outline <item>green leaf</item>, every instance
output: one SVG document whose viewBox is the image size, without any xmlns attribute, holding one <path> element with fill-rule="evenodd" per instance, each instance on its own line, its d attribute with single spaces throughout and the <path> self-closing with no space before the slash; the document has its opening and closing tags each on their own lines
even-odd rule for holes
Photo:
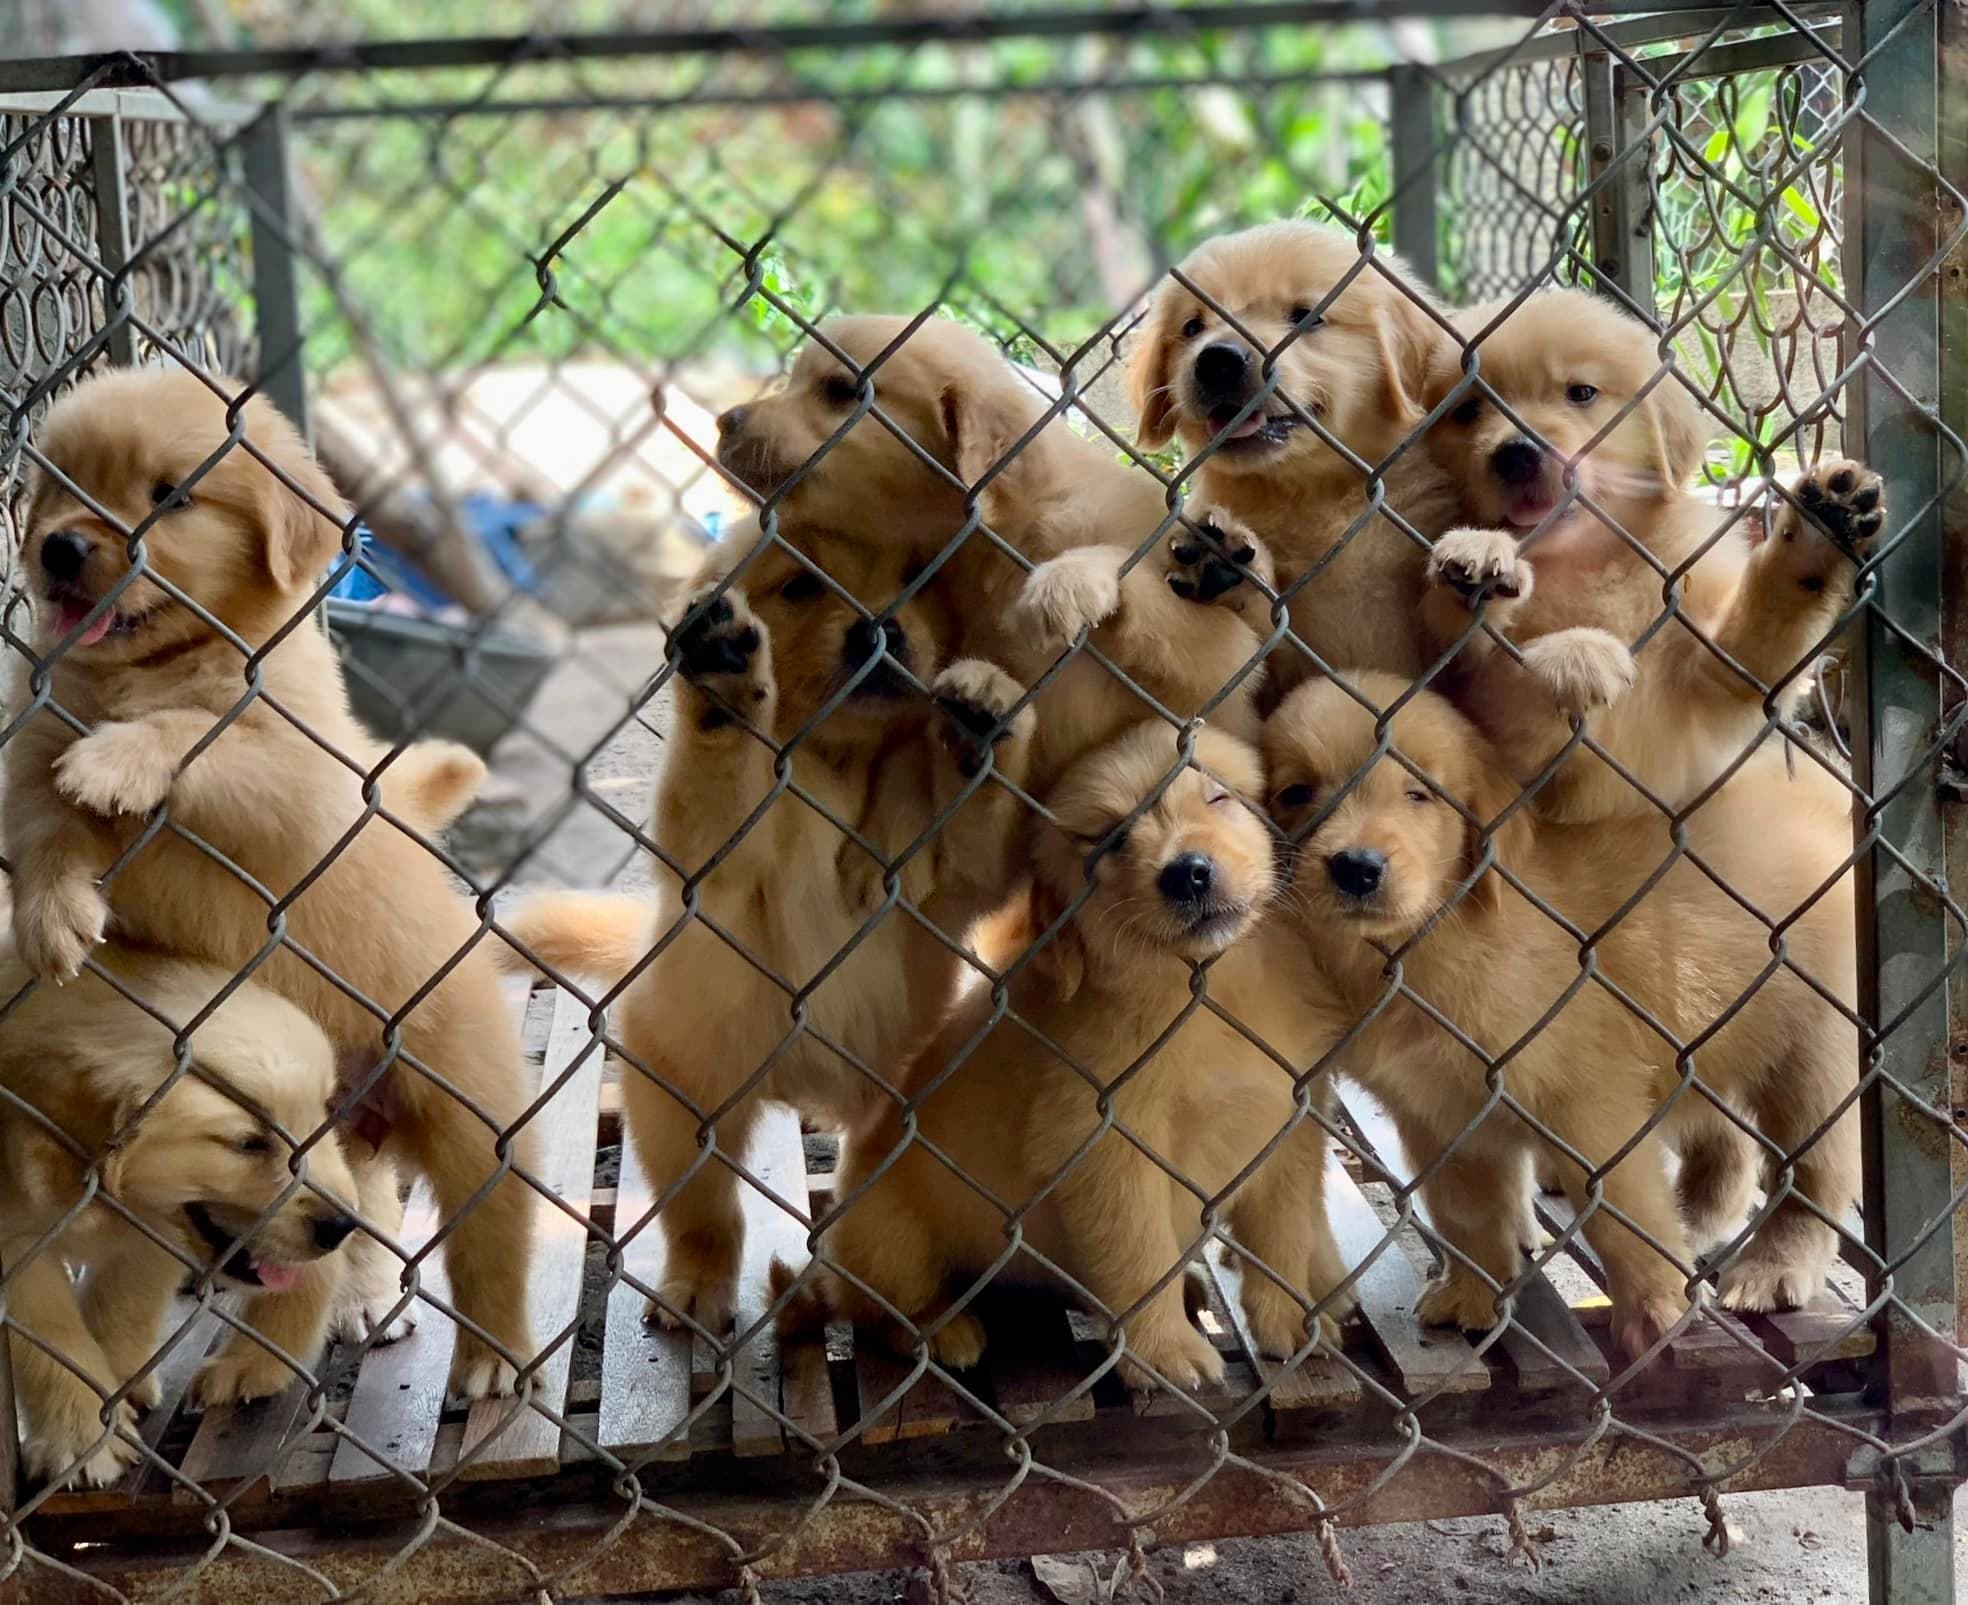
<svg viewBox="0 0 1968 1605">
<path fill-rule="evenodd" d="M 1736 146 L 1746 157 L 1764 137 L 1770 123 L 1775 82 L 1767 80 L 1747 90 L 1740 99 L 1734 123 Z"/>
<path fill-rule="evenodd" d="M 1731 131 L 1726 127 L 1715 131 L 1706 143 L 1703 153 L 1704 160 L 1711 165 L 1719 165 L 1728 149 L 1731 135 Z"/>
<path fill-rule="evenodd" d="M 1821 225 L 1820 214 L 1808 198 L 1796 186 L 1786 186 L 1780 197 L 1785 206 L 1807 230 L 1815 233 Z"/>
</svg>

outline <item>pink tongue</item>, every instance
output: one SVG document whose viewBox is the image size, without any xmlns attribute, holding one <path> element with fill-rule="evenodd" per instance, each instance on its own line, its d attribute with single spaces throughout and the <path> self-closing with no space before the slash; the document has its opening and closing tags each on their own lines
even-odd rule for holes
<svg viewBox="0 0 1968 1605">
<path fill-rule="evenodd" d="M 1219 433 L 1224 434 L 1226 439 L 1240 439 L 1255 433 L 1264 427 L 1266 420 L 1261 413 L 1253 413 L 1240 423 L 1225 430 L 1221 423 L 1213 419 Z"/>
<path fill-rule="evenodd" d="M 299 1284 L 302 1273 L 300 1267 L 261 1261 L 254 1264 L 254 1269 L 264 1289 L 278 1293 L 289 1291 Z"/>
<path fill-rule="evenodd" d="M 1508 522 L 1515 527 L 1526 529 L 1533 528 L 1548 515 L 1553 505 L 1550 501 L 1526 498 L 1512 502 L 1505 515 Z"/>
<path fill-rule="evenodd" d="M 74 631 L 90 611 L 90 604 L 74 601 L 63 601 L 58 619 L 60 632 L 64 637 Z M 114 622 L 114 611 L 106 611 L 85 631 L 76 644 L 85 647 L 95 644 L 105 637 Z"/>
<path fill-rule="evenodd" d="M 80 638 L 77 644 L 83 647 L 91 646 L 102 640 L 109 632 L 114 622 L 114 613 L 104 612 L 94 623 L 90 624 Z"/>
</svg>

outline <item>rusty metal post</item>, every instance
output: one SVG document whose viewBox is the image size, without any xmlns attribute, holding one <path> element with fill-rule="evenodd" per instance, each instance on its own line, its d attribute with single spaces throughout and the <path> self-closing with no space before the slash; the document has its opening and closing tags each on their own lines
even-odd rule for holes
<svg viewBox="0 0 1968 1605">
<path fill-rule="evenodd" d="M 1873 1077 L 1863 1102 L 1866 1239 L 1883 1261 L 1893 1298 L 1882 1316 L 1876 1380 L 1891 1411 L 1890 1442 L 1911 1441 L 1948 1422 L 1960 1408 L 1961 1386 L 1953 1351 L 1927 1333 L 1953 1334 L 1956 1304 L 1950 1143 L 1950 992 L 1943 979 L 1951 955 L 1937 732 L 1954 701 L 1944 689 L 1943 592 L 1950 551 L 1960 549 L 1962 531 L 1943 531 L 1939 497 L 1963 469 L 1936 422 L 1949 390 L 1940 339 L 1943 273 L 1936 280 L 1931 261 L 1943 236 L 1936 102 L 1950 92 L 1938 65 L 1937 19 L 1932 0 L 1868 0 L 1847 10 L 1845 56 L 1867 64 L 1852 83 L 1870 118 L 1854 122 L 1846 147 L 1847 274 L 1860 316 L 1847 350 L 1868 360 L 1852 394 L 1849 436 L 1885 478 L 1892 514 L 1862 643 L 1867 691 L 1855 752 L 1859 777 L 1871 799 L 1864 822 L 1883 842 L 1860 861 L 1861 1012 L 1880 1034 L 1866 1033 L 1865 1068 Z M 1867 1504 L 1871 1599 L 1878 1605 L 1951 1605 L 1955 1598 L 1952 1523 L 1953 1455 L 1936 1460 L 1883 1456 L 1872 1472 Z"/>
<path fill-rule="evenodd" d="M 1394 245 L 1417 275 L 1429 285 L 1439 287 L 1439 247 L 1438 187 L 1441 175 L 1436 155 L 1435 91 L 1429 74 L 1414 65 L 1397 65 L 1388 73 L 1391 119 L 1390 141 Z"/>
<path fill-rule="evenodd" d="M 1594 193 L 1589 221 L 1593 266 L 1599 292 L 1624 297 L 1634 311 L 1651 319 L 1655 315 L 1649 151 L 1642 133 L 1646 115 L 1646 90 L 1608 51 L 1583 49 L 1588 32 L 1581 29 L 1580 73 L 1584 89 L 1587 171 L 1590 181 L 1605 181 Z"/>
<path fill-rule="evenodd" d="M 133 287 L 129 276 L 131 248 L 127 153 L 121 116 L 113 114 L 91 120 L 92 184 L 97 213 L 97 251 L 101 264 L 116 276 L 103 292 L 110 356 L 119 367 L 136 364 L 136 328 L 130 319 L 135 309 Z"/>
</svg>

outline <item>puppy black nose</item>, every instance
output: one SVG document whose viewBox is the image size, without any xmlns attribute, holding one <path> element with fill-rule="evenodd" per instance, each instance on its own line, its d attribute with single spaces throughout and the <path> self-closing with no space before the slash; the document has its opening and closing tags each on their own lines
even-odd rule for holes
<svg viewBox="0 0 1968 1605">
<path fill-rule="evenodd" d="M 313 1238 L 318 1248 L 324 1253 L 332 1252 L 340 1246 L 355 1229 L 357 1222 L 353 1216 L 338 1212 L 333 1215 L 317 1219 L 313 1227 Z"/>
<path fill-rule="evenodd" d="M 1355 897 L 1365 897 L 1379 888 L 1385 878 L 1386 860 L 1382 853 L 1369 849 L 1350 849 L 1330 856 L 1327 863 L 1329 875 L 1335 886 L 1344 894 Z"/>
<path fill-rule="evenodd" d="M 1201 853 L 1187 853 L 1166 864 L 1158 879 L 1158 889 L 1168 901 L 1180 904 L 1197 902 L 1206 897 L 1212 887 L 1215 867 L 1211 859 Z"/>
<path fill-rule="evenodd" d="M 892 617 L 879 621 L 859 620 L 848 628 L 844 645 L 844 655 L 849 662 L 856 665 L 867 661 L 884 649 L 896 662 L 907 663 L 909 656 L 907 637 L 899 621 Z"/>
<path fill-rule="evenodd" d="M 1207 397 L 1241 397 L 1249 370 L 1252 355 L 1243 345 L 1220 342 L 1206 347 L 1196 356 L 1194 370 L 1199 387 Z"/>
<path fill-rule="evenodd" d="M 1543 454 L 1535 444 L 1522 437 L 1516 437 L 1497 447 L 1491 456 L 1491 471 L 1504 484 L 1518 486 L 1534 482 L 1542 472 Z"/>
<path fill-rule="evenodd" d="M 69 531 L 56 531 L 45 537 L 40 548 L 40 563 L 51 580 L 71 582 L 79 578 L 89 555 L 89 545 L 81 536 Z"/>
<path fill-rule="evenodd" d="M 734 406 L 720 415 L 717 420 L 717 427 L 720 437 L 727 437 L 739 433 L 743 428 L 749 414 L 748 408 L 741 406 Z"/>
</svg>

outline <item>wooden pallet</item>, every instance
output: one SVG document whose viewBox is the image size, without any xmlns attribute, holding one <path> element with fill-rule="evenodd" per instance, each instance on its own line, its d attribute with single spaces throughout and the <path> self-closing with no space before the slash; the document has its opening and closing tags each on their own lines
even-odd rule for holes
<svg viewBox="0 0 1968 1605">
<path fill-rule="evenodd" d="M 748 1237 L 735 1351 L 645 1321 L 643 1286 L 661 1281 L 663 1253 L 648 1186 L 623 1135 L 618 1090 L 587 1025 L 587 1010 L 569 994 L 547 989 L 514 998 L 543 1084 L 557 1088 L 544 1120 L 543 1177 L 560 1201 L 545 1205 L 531 1290 L 533 1328 L 548 1352 L 530 1371 L 531 1398 L 462 1404 L 444 1397 L 453 1335 L 448 1321 L 427 1304 L 411 1337 L 359 1357 L 330 1351 L 321 1375 L 340 1380 L 316 1406 L 301 1386 L 255 1405 L 200 1412 L 186 1401 L 191 1375 L 220 1330 L 211 1315 L 185 1308 L 160 1373 L 165 1401 L 143 1419 L 142 1434 L 176 1473 L 147 1466 L 113 1489 L 53 1496 L 34 1519 L 40 1541 L 113 1546 L 123 1536 L 196 1533 L 216 1495 L 236 1530 L 329 1526 L 408 1515 L 437 1483 L 448 1513 L 536 1504 L 543 1482 L 591 1492 L 630 1463 L 644 1486 L 729 1488 L 735 1476 L 810 1480 L 823 1455 L 870 1475 L 937 1440 L 939 1456 L 1002 1463 L 1007 1435 L 1022 1434 L 1041 1456 L 1098 1455 L 1187 1442 L 1226 1427 L 1242 1443 L 1316 1441 L 1339 1431 L 1388 1439 L 1392 1412 L 1411 1411 L 1431 1430 L 1526 1418 L 1583 1421 L 1622 1363 L 1611 1353 L 1598 1268 L 1580 1245 L 1561 1256 L 1520 1296 L 1515 1323 L 1485 1341 L 1422 1326 L 1416 1312 L 1432 1258 L 1396 1191 L 1408 1178 L 1383 1122 L 1362 1106 L 1349 1114 L 1371 1163 L 1330 1163 L 1327 1207 L 1358 1297 L 1338 1355 L 1317 1352 L 1293 1366 L 1256 1352 L 1238 1307 L 1236 1270 L 1212 1261 L 1203 1282 L 1201 1322 L 1227 1358 L 1225 1382 L 1199 1395 L 1130 1396 L 1110 1365 L 1099 1326 L 1054 1297 L 989 1293 L 976 1304 L 991 1339 L 977 1370 L 949 1380 L 846 1330 L 782 1344 L 768 1316 L 767 1270 L 773 1258 L 803 1263 L 812 1222 L 831 1202 L 831 1143 L 803 1135 L 790 1111 L 774 1110 L 744 1160 L 758 1185 L 742 1185 Z M 1673 1347 L 1669 1363 L 1616 1397 L 1622 1416 L 1683 1407 L 1698 1396 L 1750 1399 L 1800 1363 L 1831 1367 L 1871 1349 L 1847 1286 L 1816 1310 L 1775 1317 L 1704 1317 Z M 427 1207 L 413 1205 L 404 1240 L 421 1245 L 433 1225 Z M 443 1269 L 435 1255 L 419 1264 L 423 1288 L 444 1297 Z M 620 1277 L 605 1275 L 611 1242 L 620 1242 Z"/>
</svg>

